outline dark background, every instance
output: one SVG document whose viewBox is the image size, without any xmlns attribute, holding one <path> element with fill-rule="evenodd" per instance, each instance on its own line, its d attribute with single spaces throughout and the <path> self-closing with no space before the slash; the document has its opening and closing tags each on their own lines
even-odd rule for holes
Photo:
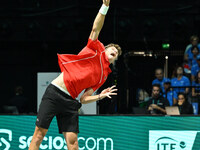
<svg viewBox="0 0 200 150">
<path fill-rule="evenodd" d="M 137 105 L 135 89 L 140 88 L 144 88 L 149 89 L 154 78 L 154 70 L 158 67 L 163 67 L 165 61 L 164 57 L 169 55 L 169 78 L 171 75 L 173 66 L 178 63 L 182 63 L 183 54 L 191 35 L 200 35 L 200 1 L 196 0 L 168 0 L 164 1 L 154 0 L 142 0 L 138 1 L 132 0 L 111 0 L 110 8 L 106 17 L 105 23 L 98 39 L 106 45 L 112 42 L 117 43 L 122 47 L 123 53 L 114 67 L 112 65 L 113 72 L 102 88 L 116 84 L 119 90 L 118 97 L 114 97 L 112 101 L 104 100 L 100 102 L 100 113 L 129 113 L 132 106 Z M 9 0 L 5 1 L 0 1 L 0 68 L 1 72 L 0 77 L 1 80 L 0 85 L 1 103 L 4 104 L 14 95 L 14 87 L 21 84 L 25 90 L 25 95 L 29 100 L 29 107 L 30 112 L 36 113 L 37 99 L 37 72 L 60 72 L 57 61 L 57 53 L 68 53 L 77 54 L 87 43 L 94 19 L 102 3 L 102 0 L 27 0 Z M 154 57 L 147 57 L 130 55 L 134 51 L 144 51 L 147 53 L 152 53 Z M 162 43 L 170 43 L 170 48 L 166 50 L 162 48 Z"/>
</svg>

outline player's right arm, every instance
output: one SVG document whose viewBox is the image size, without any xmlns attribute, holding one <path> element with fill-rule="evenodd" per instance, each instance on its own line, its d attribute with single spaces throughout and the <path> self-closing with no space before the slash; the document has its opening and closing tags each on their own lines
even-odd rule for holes
<svg viewBox="0 0 200 150">
<path fill-rule="evenodd" d="M 108 10 L 110 2 L 110 0 L 103 0 L 103 4 L 94 21 L 91 33 L 90 34 L 89 38 L 93 40 L 93 41 L 97 39 L 102 28 L 104 23 L 106 13 L 104 12 L 107 12 L 106 9 Z"/>
</svg>

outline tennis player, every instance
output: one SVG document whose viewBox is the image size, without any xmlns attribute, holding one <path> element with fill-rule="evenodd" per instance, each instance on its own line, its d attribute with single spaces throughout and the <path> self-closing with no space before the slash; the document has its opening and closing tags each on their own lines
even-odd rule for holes
<svg viewBox="0 0 200 150">
<path fill-rule="evenodd" d="M 106 97 L 111 98 L 112 95 L 117 95 L 117 89 L 113 86 L 103 90 L 99 95 L 93 95 L 94 92 L 103 85 L 111 71 L 109 65 L 117 60 L 118 56 L 122 53 L 120 46 L 112 43 L 104 47 L 104 46 L 98 39 L 99 34 L 103 26 L 106 14 L 109 8 L 110 0 L 103 0 L 103 3 L 94 21 L 91 33 L 89 37 L 87 45 L 82 49 L 78 55 L 62 54 L 58 54 L 58 62 L 61 70 L 61 74 L 55 79 L 52 82 L 47 88 L 44 94 L 42 99 L 37 117 L 35 130 L 33 136 L 29 149 L 30 150 L 38 150 L 41 143 L 48 130 L 50 124 L 54 116 L 56 116 L 59 132 L 63 134 L 67 144 L 68 150 L 78 150 L 78 135 L 79 131 L 78 118 L 78 110 L 82 104 L 86 104 L 100 100 Z M 80 97 L 80 102 L 76 99 L 83 90 L 85 90 L 84 94 Z"/>
</svg>

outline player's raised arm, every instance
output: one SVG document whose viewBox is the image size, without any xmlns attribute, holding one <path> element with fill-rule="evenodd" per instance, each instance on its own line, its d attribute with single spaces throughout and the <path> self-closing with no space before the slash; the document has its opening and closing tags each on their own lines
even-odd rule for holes
<svg viewBox="0 0 200 150">
<path fill-rule="evenodd" d="M 90 32 L 90 37 L 89 37 L 90 39 L 95 40 L 97 39 L 102 28 L 104 23 L 105 18 L 105 14 L 106 15 L 109 8 L 110 0 L 103 0 L 103 3 L 94 21 L 91 33 Z"/>
</svg>

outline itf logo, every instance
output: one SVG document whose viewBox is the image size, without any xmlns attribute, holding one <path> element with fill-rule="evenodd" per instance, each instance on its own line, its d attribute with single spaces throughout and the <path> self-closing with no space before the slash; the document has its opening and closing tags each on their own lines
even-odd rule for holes
<svg viewBox="0 0 200 150">
<path fill-rule="evenodd" d="M 200 145 L 199 143 L 200 137 L 199 139 L 200 132 L 196 131 L 172 131 L 154 130 L 156 131 L 153 130 L 149 131 L 149 150 L 195 150 L 196 148 L 200 149 Z"/>
<path fill-rule="evenodd" d="M 11 146 L 10 143 L 12 140 L 12 131 L 7 129 L 0 129 L 0 149 L 3 150 L 9 150 L 10 146 Z"/>
</svg>

